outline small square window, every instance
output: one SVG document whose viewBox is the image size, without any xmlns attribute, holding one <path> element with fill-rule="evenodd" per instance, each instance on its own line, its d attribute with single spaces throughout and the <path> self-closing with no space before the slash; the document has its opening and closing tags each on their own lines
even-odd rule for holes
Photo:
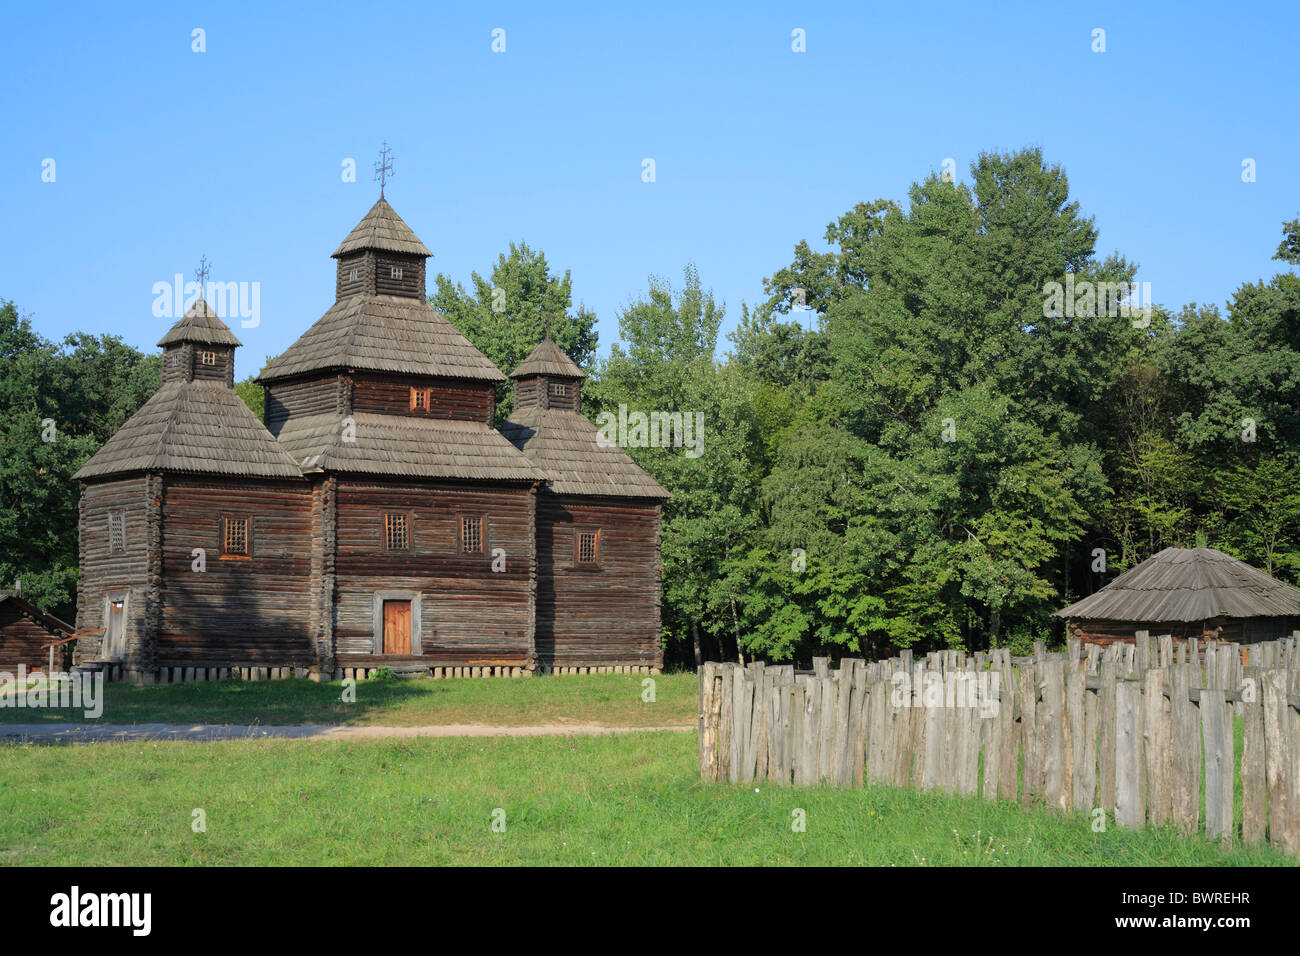
<svg viewBox="0 0 1300 956">
<path fill-rule="evenodd" d="M 403 268 L 399 266 L 391 266 L 391 278 L 399 280 L 403 278 Z"/>
<path fill-rule="evenodd" d="M 358 270 L 354 268 L 349 271 L 348 278 L 349 281 L 356 281 L 359 276 Z"/>
<path fill-rule="evenodd" d="M 246 557 L 250 555 L 249 540 L 249 519 L 245 517 L 223 517 L 222 550 L 222 555 L 241 556 Z"/>
<path fill-rule="evenodd" d="M 407 513 L 386 513 L 384 517 L 384 527 L 385 549 L 390 550 L 409 550 L 409 517 Z"/>
<path fill-rule="evenodd" d="M 549 395 L 563 397 L 567 396 L 567 383 L 553 383 L 555 382 L 549 384 Z"/>
<path fill-rule="evenodd" d="M 577 560 L 579 564 L 598 564 L 599 553 L 598 546 L 599 531 L 578 531 L 577 536 Z"/>
<path fill-rule="evenodd" d="M 482 553 L 483 549 L 482 536 L 482 516 L 461 516 L 461 552 L 466 553 Z"/>
<path fill-rule="evenodd" d="M 204 350 L 199 352 L 201 364 L 205 366 L 215 366 L 216 362 L 216 355 L 215 351 Z"/>
<path fill-rule="evenodd" d="M 123 512 L 114 512 L 109 515 L 109 553 L 120 553 L 125 551 L 125 516 Z"/>
</svg>

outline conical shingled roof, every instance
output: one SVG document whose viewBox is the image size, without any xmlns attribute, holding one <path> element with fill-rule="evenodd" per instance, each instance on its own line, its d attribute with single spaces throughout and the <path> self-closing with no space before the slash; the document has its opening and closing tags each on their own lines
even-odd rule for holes
<svg viewBox="0 0 1300 956">
<path fill-rule="evenodd" d="M 1300 590 L 1217 550 L 1206 548 L 1183 549 L 1170 547 L 1137 565 L 1092 595 L 1056 612 L 1056 616 L 1074 619 L 1114 620 L 1142 622 L 1196 622 L 1215 618 L 1276 617 L 1300 616 Z"/>
<path fill-rule="evenodd" d="M 374 249 L 431 257 L 432 253 L 420 240 L 382 196 L 331 255 L 336 258 L 358 251 Z"/>
<path fill-rule="evenodd" d="M 242 345 L 230 329 L 203 298 L 199 298 L 181 320 L 175 323 L 156 345 L 164 347 L 185 342 L 238 347 Z"/>
<path fill-rule="evenodd" d="M 296 375 L 333 368 L 350 368 L 498 382 L 506 380 L 501 371 L 449 322 L 420 298 L 386 295 L 355 295 L 338 301 L 292 345 L 264 369 L 257 381 L 267 382 Z"/>
<path fill-rule="evenodd" d="M 585 374 L 578 367 L 548 336 L 532 352 L 508 377 L 515 379 L 535 375 L 543 375 L 578 378 L 585 378 Z"/>
<path fill-rule="evenodd" d="M 72 477 L 81 480 L 134 472 L 175 471 L 254 477 L 301 477 L 301 472 L 291 455 L 274 439 L 234 390 L 221 382 L 197 381 L 165 383 Z"/>
<path fill-rule="evenodd" d="M 562 409 L 545 409 L 532 406 L 516 409 L 502 427 L 502 433 L 521 451 L 545 470 L 551 491 L 561 494 L 668 499 L 671 495 L 617 446 L 604 442 L 597 428 L 579 412 Z"/>
</svg>

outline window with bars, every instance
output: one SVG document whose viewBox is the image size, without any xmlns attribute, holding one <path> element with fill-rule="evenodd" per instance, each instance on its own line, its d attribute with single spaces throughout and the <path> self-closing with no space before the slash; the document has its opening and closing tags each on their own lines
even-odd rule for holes
<svg viewBox="0 0 1300 956">
<path fill-rule="evenodd" d="M 349 281 L 356 281 L 359 274 L 357 269 L 355 267 L 349 271 L 348 278 Z"/>
<path fill-rule="evenodd" d="M 568 387 L 566 383 L 555 383 L 553 382 L 549 384 L 549 394 L 552 396 L 565 397 L 568 393 Z"/>
<path fill-rule="evenodd" d="M 384 538 L 386 550 L 409 550 L 410 544 L 410 519 L 408 513 L 385 513 L 384 518 Z"/>
<path fill-rule="evenodd" d="M 410 393 L 410 408 L 413 411 L 426 412 L 430 411 L 431 397 L 431 388 L 418 388 L 412 387 Z"/>
<path fill-rule="evenodd" d="M 482 531 L 483 525 L 483 520 L 481 516 L 463 516 L 461 518 L 461 552 L 466 553 L 481 553 L 483 549 Z"/>
<path fill-rule="evenodd" d="M 123 512 L 114 512 L 109 514 L 109 553 L 120 553 L 125 551 L 125 516 Z"/>
<path fill-rule="evenodd" d="M 249 518 L 245 516 L 227 516 L 222 519 L 222 555 L 250 557 Z"/>
<path fill-rule="evenodd" d="M 201 364 L 207 366 L 215 366 L 216 362 L 216 355 L 215 351 L 205 350 L 199 353 Z"/>
<path fill-rule="evenodd" d="M 599 531 L 593 530 L 577 531 L 576 556 L 578 564 L 597 564 L 599 557 Z"/>
</svg>

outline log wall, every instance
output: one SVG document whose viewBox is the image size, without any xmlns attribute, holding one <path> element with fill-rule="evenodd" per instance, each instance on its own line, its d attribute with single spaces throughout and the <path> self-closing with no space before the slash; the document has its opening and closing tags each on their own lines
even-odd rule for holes
<svg viewBox="0 0 1300 956">
<path fill-rule="evenodd" d="M 19 664 L 24 665 L 29 670 L 48 670 L 49 651 L 42 646 L 70 635 L 53 632 L 14 601 L 8 600 L 0 603 L 0 671 L 16 674 Z M 66 647 L 55 648 L 55 663 L 58 670 L 64 662 Z"/>
<path fill-rule="evenodd" d="M 374 665 L 387 659 L 375 653 L 373 614 L 376 592 L 414 592 L 420 596 L 420 653 L 417 659 L 424 663 L 531 667 L 533 663 L 532 598 L 534 587 L 532 485 L 500 485 L 491 489 L 450 482 L 402 483 L 339 478 L 337 496 L 335 645 L 339 665 Z M 399 552 L 384 550 L 383 515 L 391 510 L 410 515 L 410 550 Z M 482 554 L 460 554 L 459 520 L 462 513 L 485 517 Z M 494 548 L 504 551 L 505 570 L 493 571 Z"/>
<path fill-rule="evenodd" d="M 537 530 L 538 558 L 537 638 L 538 657 L 547 666 L 578 664 L 629 664 L 661 666 L 659 534 L 660 505 L 628 499 L 600 499 L 542 493 L 539 500 Z M 599 530 L 599 561 L 597 566 L 581 566 L 575 559 L 577 529 Z"/>
<path fill-rule="evenodd" d="M 1135 631 L 1144 630 L 1152 634 L 1171 635 L 1177 640 L 1197 639 L 1201 641 L 1217 641 L 1244 644 L 1277 640 L 1285 637 L 1300 626 L 1300 618 L 1280 617 L 1257 617 L 1253 618 L 1219 618 L 1195 622 L 1142 622 L 1083 620 L 1070 620 L 1067 625 L 1067 635 L 1086 643 L 1095 643 L 1104 646 L 1117 641 L 1133 642 Z"/>
<path fill-rule="evenodd" d="M 163 494 L 162 582 L 160 624 L 155 649 L 155 663 L 163 667 L 195 665 L 214 666 L 249 664 L 308 665 L 315 659 L 311 638 L 311 581 L 312 491 L 307 482 L 246 479 L 224 480 L 168 477 Z M 250 516 L 251 557 L 221 557 L 222 515 Z M 202 570 L 197 570 L 195 548 L 204 551 Z"/>
<path fill-rule="evenodd" d="M 79 507 L 79 567 L 76 628 L 78 632 L 96 631 L 104 626 L 104 601 L 109 592 L 127 591 L 125 637 L 128 656 L 143 653 L 150 566 L 148 556 L 149 480 L 143 476 L 128 478 L 83 485 Z M 99 660 L 103 633 L 90 633 L 78 640 L 75 662 Z M 109 546 L 109 515 L 115 512 L 124 514 L 125 551 L 112 553 Z"/>
<path fill-rule="evenodd" d="M 365 412 L 413 417 L 471 421 L 492 424 L 495 411 L 496 393 L 493 383 L 468 380 L 455 380 L 357 371 L 353 376 L 353 411 L 360 413 Z M 411 410 L 410 393 L 412 386 L 430 391 L 428 410 Z"/>
<path fill-rule="evenodd" d="M 265 387 L 264 423 L 272 435 L 277 437 L 290 416 L 305 416 L 338 412 L 342 401 L 341 376 L 336 373 L 326 373 L 318 377 L 278 382 Z"/>
</svg>

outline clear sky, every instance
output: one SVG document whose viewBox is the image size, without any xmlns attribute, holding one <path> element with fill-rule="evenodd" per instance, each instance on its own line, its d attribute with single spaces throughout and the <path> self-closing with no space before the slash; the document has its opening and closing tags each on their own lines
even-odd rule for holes
<svg viewBox="0 0 1300 956">
<path fill-rule="evenodd" d="M 601 354 L 617 336 L 618 309 L 645 290 L 650 273 L 678 281 L 688 259 L 728 308 L 726 330 L 803 237 L 821 247 L 825 225 L 859 201 L 895 197 L 951 157 L 962 180 L 978 152 L 1038 145 L 1069 174 L 1072 192 L 1100 228 L 1099 253 L 1117 250 L 1136 261 L 1157 302 L 1176 307 L 1191 301 L 1223 303 L 1242 281 L 1273 275 L 1281 222 L 1300 214 L 1300 8 L 1293 2 L 1216 3 L 780 4 L 750 3 L 408 4 L 388 0 L 373 4 L 10 4 L 0 23 L 2 149 L 0 153 L 0 291 L 52 339 L 74 330 L 116 334 L 149 351 L 171 322 L 153 316 L 154 285 L 209 258 L 215 280 L 260 283 L 260 325 L 241 328 L 240 378 L 289 345 L 333 302 L 333 250 L 378 196 L 371 167 L 385 139 L 396 154 L 387 198 L 435 254 L 430 267 L 467 283 L 515 239 L 543 249 L 555 270 L 571 269 L 575 296 L 598 313 Z M 356 159 L 357 182 L 341 181 L 346 158 Z M 205 31 L 206 53 L 192 52 L 195 28 Z M 656 182 L 642 182 L 645 158 L 655 160 Z M 1256 182 L 1241 181 L 1246 158 L 1255 160 Z M 796 28 L 805 31 L 806 53 L 791 50 Z M 1105 53 L 1092 52 L 1096 28 L 1105 30 Z M 505 53 L 491 49 L 497 28 L 505 30 Z M 42 181 L 45 159 L 54 159 L 54 182 Z"/>
</svg>

